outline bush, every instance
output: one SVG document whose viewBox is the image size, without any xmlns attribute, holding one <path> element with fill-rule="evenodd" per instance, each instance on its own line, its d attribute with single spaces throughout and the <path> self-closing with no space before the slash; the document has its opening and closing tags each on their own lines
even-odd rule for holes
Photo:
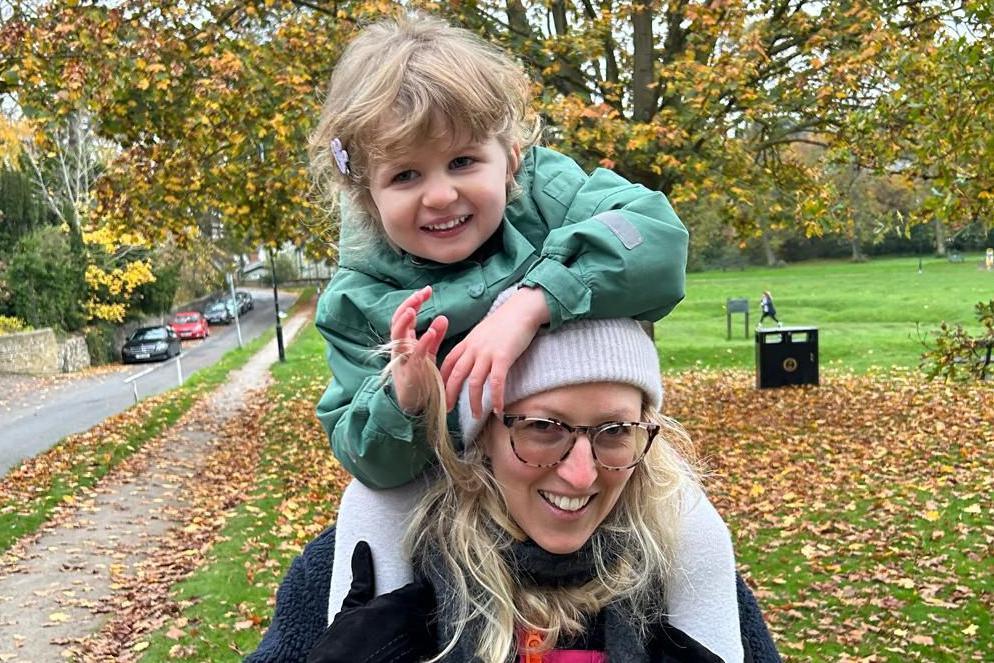
<svg viewBox="0 0 994 663">
<path fill-rule="evenodd" d="M 959 324 L 953 326 L 943 322 L 935 335 L 935 343 L 931 347 L 925 341 L 926 351 L 922 354 L 920 364 L 929 381 L 940 377 L 947 381 L 983 380 L 994 373 L 992 358 L 994 354 L 994 299 L 987 303 L 978 303 L 975 307 L 975 315 L 985 330 L 978 336 L 972 336 Z"/>
<path fill-rule="evenodd" d="M 117 350 L 114 346 L 115 326 L 109 323 L 103 322 L 85 327 L 84 335 L 92 365 L 101 365 L 117 362 L 116 354 Z"/>
<path fill-rule="evenodd" d="M 84 306 L 87 292 L 84 277 L 84 261 L 81 255 L 73 249 L 67 236 L 54 227 L 41 227 L 21 237 L 12 252 L 5 274 L 6 287 L 9 292 L 6 307 L 11 314 L 34 328 L 54 327 L 64 331 L 80 330 L 86 321 Z"/>
<path fill-rule="evenodd" d="M 28 326 L 21 320 L 15 317 L 0 315 L 0 334 L 7 334 L 27 331 L 31 331 L 32 327 Z"/>
</svg>

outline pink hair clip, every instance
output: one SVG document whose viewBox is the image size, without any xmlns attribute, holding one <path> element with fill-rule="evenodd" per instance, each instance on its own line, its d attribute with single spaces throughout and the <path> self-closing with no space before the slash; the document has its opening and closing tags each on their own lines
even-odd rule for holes
<svg viewBox="0 0 994 663">
<path fill-rule="evenodd" d="M 335 137 L 331 142 L 331 150 L 340 171 L 343 175 L 349 175 L 350 173 L 348 152 L 344 149 L 339 138 Z"/>
</svg>

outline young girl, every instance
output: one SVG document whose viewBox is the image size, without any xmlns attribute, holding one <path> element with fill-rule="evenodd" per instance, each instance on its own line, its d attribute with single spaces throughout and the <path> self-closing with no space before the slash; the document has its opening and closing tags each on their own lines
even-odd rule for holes
<svg viewBox="0 0 994 663">
<path fill-rule="evenodd" d="M 336 548 L 347 559 L 358 540 L 368 540 L 376 559 L 376 591 L 383 593 L 410 581 L 412 569 L 400 543 L 413 507 L 425 489 L 424 473 L 434 459 L 421 415 L 427 397 L 414 386 L 423 383 L 408 373 L 423 362 L 398 363 L 387 381 L 380 378 L 387 361 L 374 350 L 387 341 L 414 357 L 440 358 L 448 406 L 452 410 L 463 382 L 468 382 L 473 414 L 480 416 L 484 385 L 491 393 L 494 412 L 503 410 L 503 382 L 508 370 L 541 327 L 555 328 L 572 319 L 626 317 L 654 321 L 666 315 L 683 297 L 687 233 L 664 196 L 601 168 L 588 176 L 570 158 L 536 145 L 540 127 L 530 108 L 530 81 L 509 57 L 468 32 L 432 18 L 414 16 L 373 24 L 350 43 L 336 66 L 310 153 L 317 180 L 332 201 L 343 197 L 339 269 L 320 300 L 316 324 L 326 339 L 333 380 L 316 408 L 336 456 L 354 478 L 340 504 Z M 687 604 L 712 591 L 735 591 L 693 573 L 696 558 L 679 560 L 687 568 L 684 596 Z M 728 531 L 717 515 L 695 526 L 716 553 L 732 558 Z M 348 565 L 338 564 L 334 570 L 329 611 L 336 614 L 349 587 Z M 708 619 L 701 640 L 738 637 L 738 624 L 717 624 Z M 497 294 L 516 282 L 522 285 L 495 314 L 484 318 Z"/>
</svg>

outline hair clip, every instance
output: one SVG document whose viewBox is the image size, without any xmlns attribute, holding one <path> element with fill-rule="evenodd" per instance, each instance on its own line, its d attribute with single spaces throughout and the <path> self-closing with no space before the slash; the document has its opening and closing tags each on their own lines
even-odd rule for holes
<svg viewBox="0 0 994 663">
<path fill-rule="evenodd" d="M 340 171 L 343 175 L 349 175 L 350 173 L 348 152 L 344 150 L 341 141 L 336 136 L 331 142 L 331 150 Z"/>
</svg>

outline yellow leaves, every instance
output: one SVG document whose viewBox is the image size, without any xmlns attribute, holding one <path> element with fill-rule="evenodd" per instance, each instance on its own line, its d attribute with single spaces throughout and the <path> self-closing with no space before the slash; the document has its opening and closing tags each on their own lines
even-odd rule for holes
<svg viewBox="0 0 994 663">
<path fill-rule="evenodd" d="M 972 623 L 962 630 L 961 633 L 967 636 L 971 637 L 977 634 L 978 628 L 977 624 L 972 624 Z"/>
<path fill-rule="evenodd" d="M 0 161 L 4 166 L 11 167 L 15 166 L 24 146 L 24 142 L 32 138 L 31 126 L 25 121 L 14 121 L 9 119 L 4 115 L 0 114 Z"/>
<path fill-rule="evenodd" d="M 940 517 L 939 511 L 935 510 L 929 510 L 924 513 L 922 517 L 929 522 L 933 522 L 937 521 Z"/>
</svg>

